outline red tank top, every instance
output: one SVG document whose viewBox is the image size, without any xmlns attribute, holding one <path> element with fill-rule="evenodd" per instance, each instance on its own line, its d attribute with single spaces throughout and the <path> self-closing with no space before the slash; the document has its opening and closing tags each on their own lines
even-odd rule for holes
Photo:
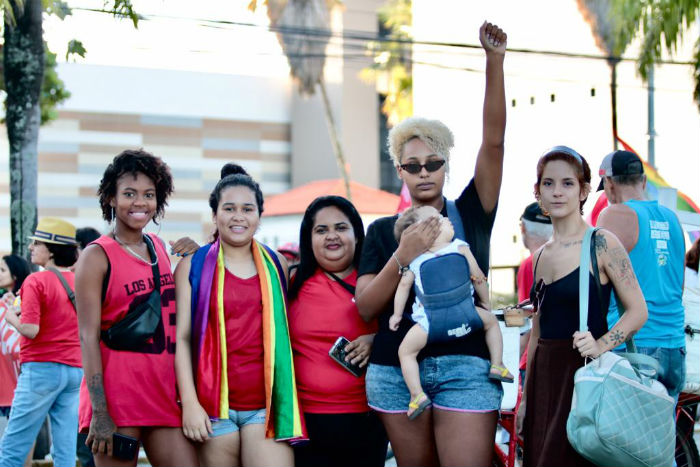
<svg viewBox="0 0 700 467">
<path fill-rule="evenodd" d="M 258 275 L 243 280 L 226 269 L 224 283 L 224 307 L 227 353 L 227 365 L 229 396 L 229 407 L 234 410 L 257 410 L 265 407 L 264 372 L 264 361 L 262 331 L 262 301 L 260 284 Z M 215 294 L 212 294 L 210 306 L 215 306 Z"/>
<path fill-rule="evenodd" d="M 160 275 L 162 326 L 156 331 L 156 335 L 137 352 L 112 350 L 100 342 L 102 359 L 104 390 L 110 414 L 117 427 L 132 426 L 181 426 L 181 411 L 177 401 L 177 395 L 174 362 L 176 332 L 175 327 L 176 318 L 175 289 L 169 258 L 161 241 L 154 235 L 149 235 L 153 241 L 158 259 L 158 268 Z M 101 329 L 106 329 L 125 316 L 132 306 L 143 301 L 154 288 L 152 266 L 127 253 L 112 237 L 104 236 L 95 241 L 104 251 L 110 263 L 108 284 L 102 306 Z M 92 415 L 88 392 L 84 380 L 81 387 L 80 408 L 80 431 L 87 430 Z"/>
</svg>

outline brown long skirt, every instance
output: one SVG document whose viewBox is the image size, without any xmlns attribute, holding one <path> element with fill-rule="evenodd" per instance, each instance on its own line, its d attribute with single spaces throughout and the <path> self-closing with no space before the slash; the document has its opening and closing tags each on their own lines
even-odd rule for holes
<svg viewBox="0 0 700 467">
<path fill-rule="evenodd" d="M 568 442 L 566 431 L 566 422 L 570 411 L 574 385 L 574 372 L 584 364 L 584 360 L 578 351 L 572 348 L 572 339 L 539 339 L 532 362 L 531 368 L 527 368 L 526 408 L 524 424 L 524 454 L 523 467 L 593 466 L 594 465 L 578 454 Z"/>
</svg>

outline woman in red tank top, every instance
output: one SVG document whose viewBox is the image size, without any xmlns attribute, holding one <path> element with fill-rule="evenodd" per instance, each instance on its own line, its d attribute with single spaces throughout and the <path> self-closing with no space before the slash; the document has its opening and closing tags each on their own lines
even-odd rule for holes
<svg viewBox="0 0 700 467">
<path fill-rule="evenodd" d="M 113 435 L 117 433 L 134 438 L 142 443 L 150 462 L 155 465 L 198 465 L 195 448 L 182 434 L 174 368 L 175 332 L 174 326 L 175 294 L 169 258 L 161 241 L 154 235 L 145 236 L 143 230 L 148 223 L 162 216 L 167 199 L 173 190 L 172 178 L 168 167 L 162 160 L 142 150 L 127 150 L 118 155 L 106 169 L 98 191 L 103 217 L 107 222 L 114 222 L 112 233 L 99 238 L 82 252 L 76 272 L 76 298 L 85 378 L 81 390 L 80 431 L 88 431 L 87 444 L 91 446 L 98 466 L 137 465 L 136 452 L 130 460 L 117 457 Z M 149 297 L 155 288 L 154 266 L 159 277 L 161 320 L 153 336 L 131 350 L 117 350 L 108 347 L 100 334 L 120 321 Z M 153 248 L 155 257 L 148 251 Z"/>
<path fill-rule="evenodd" d="M 254 251 L 259 247 L 253 238 L 259 226 L 263 205 L 263 195 L 257 183 L 239 165 L 227 164 L 221 171 L 222 178 L 212 192 L 209 201 L 216 229 L 214 241 L 179 263 L 175 272 L 177 295 L 177 336 L 176 371 L 183 409 L 182 424 L 185 435 L 198 443 L 201 465 L 264 465 L 287 466 L 294 464 L 292 450 L 288 444 L 268 437 L 271 432 L 266 430 L 271 411 L 266 409 L 266 386 L 265 367 L 266 355 L 264 347 L 264 303 L 261 281 L 266 277 L 256 264 Z M 200 333 L 198 310 L 205 310 L 208 322 Z M 208 259 L 211 254 L 217 265 L 212 274 L 206 272 Z M 277 254 L 283 273 L 287 276 L 287 265 L 283 255 Z M 275 426 L 274 438 L 281 439 L 279 426 Z M 215 345 L 218 351 L 206 353 Z M 212 282 L 205 281 L 213 275 Z M 223 279 L 223 287 L 218 286 Z"/>
</svg>

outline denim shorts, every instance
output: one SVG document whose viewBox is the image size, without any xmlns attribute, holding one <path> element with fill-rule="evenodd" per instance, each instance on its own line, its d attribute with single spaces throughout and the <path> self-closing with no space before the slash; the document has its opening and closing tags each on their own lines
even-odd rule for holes
<svg viewBox="0 0 700 467">
<path fill-rule="evenodd" d="M 678 348 L 646 347 L 642 346 L 637 346 L 637 352 L 655 358 L 660 366 L 660 374 L 657 379 L 666 387 L 670 397 L 678 401 L 678 397 L 683 388 L 685 383 L 686 363 L 686 350 L 685 346 Z"/>
<path fill-rule="evenodd" d="M 479 357 L 466 355 L 445 355 L 436 357 L 427 357 L 419 363 L 421 382 L 424 392 L 432 401 L 435 408 L 452 411 L 467 412 L 488 412 L 500 409 L 503 392 L 501 383 L 488 378 L 490 362 Z M 376 411 L 387 413 L 406 413 L 410 399 L 410 394 L 404 381 L 400 367 L 370 364 L 365 378 L 368 405 Z"/>
<path fill-rule="evenodd" d="M 212 422 L 212 428 L 213 432 L 212 437 L 220 436 L 236 432 L 240 430 L 244 426 L 252 424 L 265 424 L 266 408 L 256 410 L 245 410 L 239 411 L 233 410 L 229 410 L 229 419 L 220 419 Z"/>
</svg>

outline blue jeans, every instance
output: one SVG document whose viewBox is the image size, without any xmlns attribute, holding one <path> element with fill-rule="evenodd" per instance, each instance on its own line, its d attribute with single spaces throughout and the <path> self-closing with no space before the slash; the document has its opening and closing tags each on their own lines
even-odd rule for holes
<svg viewBox="0 0 700 467">
<path fill-rule="evenodd" d="M 53 362 L 28 362 L 22 364 L 13 401 L 7 428 L 0 444 L 0 466 L 22 466 L 29 451 L 47 414 L 50 418 L 53 444 L 52 453 L 55 467 L 74 467 L 76 459 L 76 445 L 78 426 L 79 389 L 83 374 L 83 369 Z"/>
<path fill-rule="evenodd" d="M 667 388 L 669 395 L 674 398 L 677 403 L 679 394 L 683 388 L 685 383 L 686 364 L 685 360 L 686 350 L 685 346 L 678 348 L 645 347 L 637 346 L 637 352 L 650 356 L 656 359 L 660 366 L 660 373 L 658 380 Z"/>
</svg>

